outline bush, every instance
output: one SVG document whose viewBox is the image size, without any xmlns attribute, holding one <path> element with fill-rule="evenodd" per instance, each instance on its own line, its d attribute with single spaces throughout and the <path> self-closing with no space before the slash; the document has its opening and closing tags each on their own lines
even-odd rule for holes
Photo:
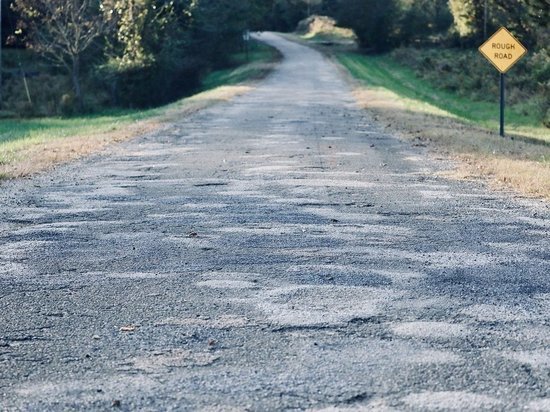
<svg viewBox="0 0 550 412">
<path fill-rule="evenodd" d="M 60 75 L 55 75 L 42 73 L 31 77 L 25 78 L 19 73 L 13 73 L 8 77 L 6 77 L 4 84 L 4 104 L 3 106 L 6 110 L 15 112 L 24 117 L 33 116 L 48 116 L 61 114 L 60 108 L 61 97 L 66 91 L 71 89 L 70 83 L 66 76 Z"/>
<path fill-rule="evenodd" d="M 375 0 L 342 0 L 340 9 L 337 18 L 339 25 L 351 28 L 357 36 L 361 47 L 366 50 L 377 52 L 389 51 L 394 45 L 396 41 L 395 24 L 393 23 L 397 20 L 399 11 L 397 0 L 387 0 L 383 1 Z"/>
<path fill-rule="evenodd" d="M 76 103 L 74 94 L 70 93 L 66 93 L 61 96 L 60 103 L 60 113 L 66 116 L 74 115 L 77 111 Z"/>
</svg>

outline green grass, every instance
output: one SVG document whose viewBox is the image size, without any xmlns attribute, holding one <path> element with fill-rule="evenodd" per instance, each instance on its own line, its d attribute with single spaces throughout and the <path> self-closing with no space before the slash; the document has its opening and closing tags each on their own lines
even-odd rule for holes
<svg viewBox="0 0 550 412">
<path fill-rule="evenodd" d="M 454 117 L 494 130 L 498 130 L 499 124 L 499 101 L 475 101 L 438 88 L 433 84 L 416 76 L 413 70 L 398 63 L 389 56 L 367 56 L 354 53 L 338 53 L 337 58 L 349 71 L 356 78 L 362 81 L 367 87 L 382 88 L 392 92 L 405 101 L 408 107 L 412 109 L 419 104 L 425 107 L 432 107 L 434 114 Z M 540 125 L 540 120 L 533 114 L 520 113 L 508 107 L 505 112 L 506 124 L 506 129 L 513 133 L 550 142 L 550 130 Z M 495 83 L 499 77 L 495 75 Z"/>
<path fill-rule="evenodd" d="M 99 114 L 80 116 L 68 118 L 55 117 L 24 119 L 8 119 L 0 117 L 0 164 L 7 164 L 14 160 L 14 152 L 26 146 L 57 139 L 69 138 L 73 136 L 82 136 L 92 133 L 97 134 L 117 130 L 134 122 L 159 116 L 181 103 L 181 101 L 163 107 L 146 110 L 113 110 L 105 111 Z M 276 60 L 277 52 L 270 48 L 261 44 L 254 44 L 247 61 L 245 53 L 240 53 L 233 56 L 234 64 L 238 67 L 212 72 L 204 81 L 202 91 L 210 90 L 223 85 L 231 85 L 260 77 L 269 69 L 267 64 Z"/>
<path fill-rule="evenodd" d="M 280 55 L 276 50 L 261 43 L 251 41 L 249 53 L 243 52 L 233 55 L 232 62 L 235 67 L 229 68 L 222 70 L 215 71 L 206 76 L 203 82 L 203 90 L 209 90 L 224 85 L 234 85 L 249 80 L 257 79 L 263 77 L 269 69 L 265 64 L 278 60 Z"/>
<path fill-rule="evenodd" d="M 144 119 L 153 116 L 159 112 L 158 108 L 145 111 L 114 111 L 110 114 L 104 113 L 96 115 L 82 116 L 71 118 L 58 118 L 8 119 L 0 121 L 0 145 L 4 145 L 30 139 L 37 142 L 51 138 L 60 138 L 67 137 L 78 134 L 83 134 L 91 132 L 97 132 L 108 131 L 133 121 Z"/>
<path fill-rule="evenodd" d="M 337 43 L 335 44 L 342 43 L 352 44 L 356 41 L 353 37 L 345 33 L 335 32 L 320 32 L 322 33 L 308 34 L 301 36 L 302 39 L 313 42 L 321 42 Z"/>
</svg>

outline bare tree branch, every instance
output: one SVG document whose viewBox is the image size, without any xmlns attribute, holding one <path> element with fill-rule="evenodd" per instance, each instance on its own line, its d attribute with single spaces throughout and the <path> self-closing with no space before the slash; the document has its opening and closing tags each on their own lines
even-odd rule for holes
<svg viewBox="0 0 550 412">
<path fill-rule="evenodd" d="M 100 35 L 104 32 L 105 24 L 99 5 L 99 0 L 15 0 L 12 7 L 19 13 L 24 22 L 27 45 L 41 54 L 51 62 L 68 70 L 71 76 L 76 97 L 80 105 L 82 104 L 82 97 L 79 76 L 81 58 L 86 51 Z"/>
</svg>

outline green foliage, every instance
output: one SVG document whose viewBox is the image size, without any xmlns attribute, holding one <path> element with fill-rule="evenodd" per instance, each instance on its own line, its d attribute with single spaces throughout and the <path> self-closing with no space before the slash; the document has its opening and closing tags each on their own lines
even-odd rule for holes
<svg viewBox="0 0 550 412">
<path fill-rule="evenodd" d="M 242 33 L 249 28 L 249 21 L 251 20 L 252 2 L 248 0 L 242 0 L 237 2 L 233 0 L 199 0 L 192 9 L 193 19 L 192 41 L 194 54 L 202 59 L 210 62 L 214 62 L 215 66 L 220 67 L 227 64 L 227 59 L 229 55 L 240 48 L 242 44 Z"/>
<path fill-rule="evenodd" d="M 481 19 L 479 5 L 482 5 L 481 0 L 449 0 L 449 5 L 454 21 L 455 28 L 460 37 L 468 37 L 477 33 L 478 23 Z"/>
<path fill-rule="evenodd" d="M 475 51 L 428 49 L 423 50 L 407 48 L 394 50 L 390 55 L 362 60 L 354 55 L 346 55 L 341 57 L 345 65 L 354 73 L 372 83 L 389 89 L 410 98 L 420 99 L 456 115 L 472 121 L 481 122 L 498 118 L 499 81 L 497 72 Z M 522 60 L 513 70 L 514 75 L 507 78 L 507 95 L 508 117 L 515 125 L 540 126 L 549 107 L 547 96 L 548 90 L 539 80 L 550 79 L 550 60 L 540 55 Z M 532 72 L 537 73 L 534 79 Z M 367 74 L 373 77 L 367 79 Z"/>
<path fill-rule="evenodd" d="M 413 50 L 409 49 L 398 49 L 391 54 L 396 60 L 411 67 L 419 77 L 433 84 L 437 84 L 439 88 L 453 92 L 460 96 L 476 101 L 498 101 L 499 93 L 498 73 L 476 50 L 438 49 Z M 550 106 L 550 56 L 546 49 L 527 56 L 516 64 L 506 77 L 506 95 L 507 104 L 517 113 L 532 121 L 541 123 Z"/>
<path fill-rule="evenodd" d="M 17 149 L 45 141 L 68 138 L 75 136 L 85 136 L 89 134 L 108 132 L 123 128 L 137 121 L 163 115 L 176 107 L 185 106 L 186 99 L 162 108 L 146 110 L 103 110 L 93 115 L 80 115 L 69 118 L 57 117 L 22 119 L 3 118 L 0 124 L 0 164 L 6 164 L 11 162 Z M 203 90 L 209 90 L 219 86 L 236 83 L 255 78 L 266 73 L 267 65 L 279 56 L 278 52 L 266 46 L 259 45 L 252 50 L 247 59 L 245 53 L 239 53 L 232 56 L 231 60 L 236 66 L 231 69 L 211 72 L 203 86 Z M 0 112 L 0 119 L 5 115 L 12 117 L 12 113 Z M 70 99 L 70 95 L 61 100 Z M 67 105 L 71 102 L 63 102 Z"/>
<path fill-rule="evenodd" d="M 526 44 L 533 56 L 547 56 L 550 33 L 548 26 L 550 10 L 547 0 L 235 0 L 12 0 L 13 8 L 9 16 L 18 20 L 17 37 L 32 50 L 40 53 L 65 68 L 68 81 L 59 81 L 60 72 L 51 68 L 39 71 L 41 75 L 51 76 L 62 90 L 55 93 L 46 92 L 30 106 L 21 93 L 21 77 L 14 76 L 14 84 L 4 101 L 26 113 L 55 114 L 72 112 L 75 106 L 92 110 L 98 107 L 148 107 L 173 101 L 198 89 L 202 78 L 214 69 L 232 67 L 231 55 L 243 49 L 242 32 L 248 29 L 257 30 L 270 29 L 293 31 L 299 22 L 311 13 L 323 13 L 335 18 L 339 26 L 354 29 L 362 49 L 372 52 L 385 52 L 400 46 L 427 47 L 441 44 L 475 48 L 482 42 L 485 25 L 489 34 L 500 25 L 506 26 Z M 542 64 L 532 68 L 532 76 L 548 94 L 548 79 Z M 484 10 L 485 1 L 489 10 L 486 21 Z M 541 102 L 542 111 L 547 103 Z"/>
<path fill-rule="evenodd" d="M 24 40 L 28 48 L 32 49 L 46 57 L 55 64 L 65 68 L 71 78 L 75 95 L 80 109 L 83 107 L 83 97 L 81 89 L 81 64 L 85 54 L 103 31 L 103 20 L 99 14 L 96 2 L 92 0 L 58 0 L 54 2 L 49 0 L 14 0 L 12 6 L 14 11 L 19 13 L 20 19 L 16 33 Z"/>
<path fill-rule="evenodd" d="M 448 0 L 402 0 L 400 10 L 400 20 L 396 23 L 398 35 L 397 36 L 398 42 L 403 45 L 430 43 L 441 40 L 437 36 L 447 32 L 453 21 L 453 18 L 448 5 Z"/>
<path fill-rule="evenodd" d="M 453 21 L 449 7 L 448 0 L 389 0 L 385 1 L 371 0 L 324 0 L 318 10 L 336 18 L 339 26 L 351 28 L 357 34 L 360 45 L 363 49 L 372 52 L 382 52 L 387 51 L 397 46 L 412 44 L 418 45 L 439 43 L 447 32 Z"/>
<path fill-rule="evenodd" d="M 337 18 L 339 25 L 349 27 L 353 29 L 358 37 L 360 44 L 363 48 L 372 50 L 376 52 L 380 52 L 388 50 L 394 45 L 396 40 L 395 23 L 398 20 L 399 4 L 398 0 L 340 0 Z"/>
<path fill-rule="evenodd" d="M 269 63 L 276 61 L 280 58 L 280 54 L 276 50 L 261 43 L 253 41 L 251 45 L 250 53 L 242 52 L 233 55 L 231 59 L 234 67 L 211 72 L 202 80 L 202 90 L 209 90 L 224 85 L 232 85 L 240 83 L 246 80 L 258 79 L 266 75 L 270 68 Z"/>
<path fill-rule="evenodd" d="M 106 53 L 108 60 L 107 64 L 114 72 L 121 72 L 143 68 L 151 64 L 155 60 L 151 53 L 146 52 L 144 42 L 144 34 L 146 25 L 150 20 L 149 16 L 152 5 L 152 0 L 102 0 L 101 7 L 105 21 L 108 22 L 111 28 L 110 32 L 106 39 Z"/>
<path fill-rule="evenodd" d="M 264 24 L 266 29 L 287 32 L 293 31 L 296 27 L 299 21 L 307 17 L 307 5 L 304 0 L 270 0 L 265 3 L 271 3 L 269 9 L 266 11 Z"/>
<path fill-rule="evenodd" d="M 105 54 L 106 62 L 102 65 L 97 81 L 110 91 L 112 104 L 127 107 L 149 107 L 170 102 L 187 94 L 197 86 L 202 67 L 190 48 L 191 1 L 135 0 L 103 0 L 102 10 L 110 29 L 105 40 Z"/>
<path fill-rule="evenodd" d="M 530 47 L 546 48 L 549 40 L 548 25 L 550 18 L 550 5 L 547 0 L 449 0 L 449 5 L 454 21 L 454 30 L 460 38 L 463 45 L 471 47 L 477 46 L 484 41 L 485 28 L 487 36 L 491 35 L 499 26 L 504 26 L 520 38 L 523 43 Z M 487 11 L 485 14 L 485 6 L 487 6 Z"/>
<path fill-rule="evenodd" d="M 300 22 L 295 33 L 305 39 L 327 45 L 337 45 L 352 47 L 356 44 L 357 38 L 352 29 L 337 27 L 335 20 L 329 17 L 314 15 L 305 19 Z"/>
<path fill-rule="evenodd" d="M 460 83 L 466 80 L 467 76 L 458 77 L 447 74 L 446 78 L 457 77 L 450 87 L 441 87 L 440 83 L 441 77 L 434 77 L 420 78 L 418 69 L 414 70 L 408 67 L 411 63 L 411 59 L 415 59 L 414 67 L 436 67 L 441 64 L 440 70 L 449 73 L 449 62 L 437 59 L 439 51 L 418 56 L 412 51 L 402 50 L 391 55 L 366 56 L 353 53 L 343 53 L 338 55 L 338 59 L 350 72 L 353 76 L 363 81 L 370 87 L 380 87 L 391 91 L 404 98 L 417 102 L 423 102 L 440 109 L 450 114 L 495 130 L 498 126 L 499 111 L 498 98 L 498 77 L 493 73 L 492 79 L 487 85 L 491 90 L 491 94 L 482 99 L 479 95 L 474 97 L 469 96 L 467 92 L 457 93 Z M 507 125 L 514 128 L 531 128 L 539 136 L 545 136 L 541 126 L 541 117 L 536 113 L 527 111 L 520 105 L 508 105 L 506 112 Z M 469 86 L 481 85 L 477 80 L 472 80 Z M 400 63 L 402 58 L 407 64 Z"/>
<path fill-rule="evenodd" d="M 48 105 L 49 114 L 69 113 L 73 111 L 73 96 L 78 104 L 92 110 L 98 106 L 149 107 L 173 101 L 198 89 L 202 76 L 213 68 L 226 67 L 230 62 L 230 56 L 242 47 L 242 34 L 245 29 L 261 27 L 270 5 L 261 0 L 129 0 L 15 0 L 14 10 L 19 16 L 19 34 L 33 50 L 39 50 L 67 68 L 73 83 L 73 91 L 65 89 L 59 91 L 55 105 Z M 72 40 L 71 33 L 89 33 L 84 47 L 75 40 L 79 48 L 55 36 L 60 27 Z M 25 107 L 25 114 L 45 113 L 35 107 Z M 87 90 L 95 91 L 87 95 L 81 94 L 81 82 Z M 49 44 L 43 45 L 45 36 L 49 39 Z M 64 94 L 63 104 L 59 101 Z M 60 51 L 64 47 L 68 50 Z"/>
</svg>

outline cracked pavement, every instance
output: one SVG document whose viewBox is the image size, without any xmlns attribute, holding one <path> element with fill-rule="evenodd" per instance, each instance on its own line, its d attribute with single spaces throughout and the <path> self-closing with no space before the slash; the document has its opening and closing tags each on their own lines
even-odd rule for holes
<svg viewBox="0 0 550 412">
<path fill-rule="evenodd" d="M 349 86 L 336 66 L 315 51 L 266 32 L 259 37 L 280 49 L 286 57 L 276 71 L 249 93 L 174 122 L 159 131 L 113 147 L 105 152 L 30 179 L 3 183 L 0 187 L 0 410 L 254 410 L 550 410 L 550 212 L 548 204 L 486 189 L 481 183 L 449 180 L 438 173 L 453 166 L 387 133 L 356 105 Z"/>
</svg>

